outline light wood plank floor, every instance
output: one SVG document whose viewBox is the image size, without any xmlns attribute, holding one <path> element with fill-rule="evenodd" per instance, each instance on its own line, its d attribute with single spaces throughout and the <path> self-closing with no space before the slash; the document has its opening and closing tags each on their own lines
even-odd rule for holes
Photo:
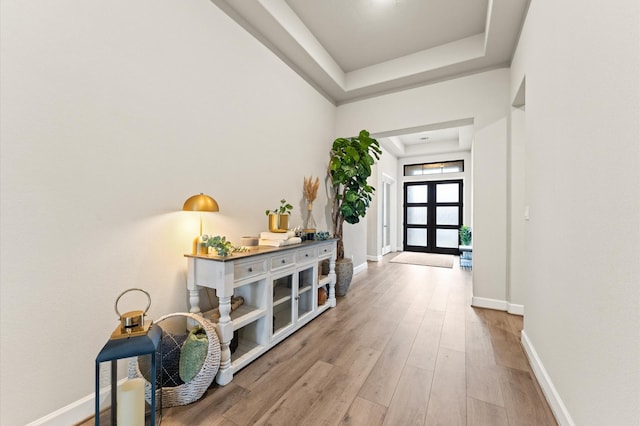
<svg viewBox="0 0 640 426">
<path fill-rule="evenodd" d="M 211 388 L 200 401 L 187 406 L 165 409 L 162 425 L 367 425 L 556 425 L 555 421 L 529 366 L 519 340 L 522 318 L 501 312 L 471 307 L 471 271 L 459 269 L 457 259 L 453 269 L 393 263 L 388 261 L 397 254 L 389 254 L 380 262 L 370 262 L 366 271 L 356 275 L 347 296 L 338 300 L 338 307 L 329 310 L 237 374 L 228 386 Z"/>
</svg>

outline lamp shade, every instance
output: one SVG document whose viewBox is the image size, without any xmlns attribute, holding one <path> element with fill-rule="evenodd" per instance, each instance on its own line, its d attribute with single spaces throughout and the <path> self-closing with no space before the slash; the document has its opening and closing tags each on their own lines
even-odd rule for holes
<svg viewBox="0 0 640 426">
<path fill-rule="evenodd" d="M 218 204 L 215 199 L 207 195 L 200 193 L 200 194 L 192 196 L 185 201 L 183 207 L 183 211 L 197 211 L 214 212 L 218 212 L 219 208 Z"/>
</svg>

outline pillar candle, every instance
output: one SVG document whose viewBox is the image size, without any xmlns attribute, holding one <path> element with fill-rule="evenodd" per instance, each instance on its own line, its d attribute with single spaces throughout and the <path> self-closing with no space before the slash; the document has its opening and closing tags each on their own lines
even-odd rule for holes
<svg viewBox="0 0 640 426">
<path fill-rule="evenodd" d="M 117 397 L 117 424 L 120 426 L 144 426 L 145 422 L 145 408 L 144 385 L 145 380 L 141 378 L 135 378 L 126 381 L 119 386 Z"/>
</svg>

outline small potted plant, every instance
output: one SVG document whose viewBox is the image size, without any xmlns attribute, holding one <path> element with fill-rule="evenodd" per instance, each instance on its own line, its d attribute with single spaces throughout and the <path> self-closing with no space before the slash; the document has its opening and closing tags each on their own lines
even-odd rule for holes
<svg viewBox="0 0 640 426">
<path fill-rule="evenodd" d="M 266 210 L 265 213 L 269 218 L 269 230 L 273 232 L 282 231 L 286 231 L 289 227 L 289 217 L 292 210 L 293 206 L 286 201 L 285 199 L 281 199 L 280 202 L 281 203 L 279 207 L 273 210 Z"/>
<path fill-rule="evenodd" d="M 471 268 L 472 264 L 472 232 L 470 227 L 464 224 L 459 230 L 460 243 L 459 247 L 460 253 L 460 266 L 463 267 Z"/>
<path fill-rule="evenodd" d="M 460 238 L 460 244 L 464 246 L 469 246 L 471 245 L 472 237 L 471 227 L 464 225 L 460 228 L 459 232 Z"/>
<path fill-rule="evenodd" d="M 245 248 L 241 247 L 235 247 L 230 241 L 226 240 L 226 236 L 209 236 L 205 234 L 202 237 L 204 244 L 208 247 L 212 247 L 216 251 L 217 255 L 222 257 L 226 257 L 235 252 L 242 252 L 249 251 Z"/>
</svg>

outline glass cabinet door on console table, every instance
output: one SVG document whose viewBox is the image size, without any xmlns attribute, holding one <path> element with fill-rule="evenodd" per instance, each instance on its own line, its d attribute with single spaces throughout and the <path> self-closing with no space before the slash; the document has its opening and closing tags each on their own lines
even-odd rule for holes
<svg viewBox="0 0 640 426">
<path fill-rule="evenodd" d="M 204 315 L 208 319 L 210 314 L 201 312 L 199 292 L 199 287 L 207 287 L 215 290 L 220 317 L 216 326 L 221 346 L 221 361 L 216 381 L 220 385 L 228 384 L 232 380 L 234 372 L 238 371 L 327 309 L 336 306 L 335 291 L 335 279 L 336 239 L 322 241 L 308 241 L 300 244 L 278 248 L 261 246 L 254 250 L 225 257 L 214 255 L 185 255 L 188 261 L 187 282 L 190 312 Z M 245 301 L 231 313 L 232 296 L 241 296 Z M 320 275 L 322 260 L 329 260 L 329 275 Z M 328 290 L 328 299 L 322 304 L 318 297 L 320 288 Z M 232 355 L 231 348 L 237 344 Z M 237 341 L 232 343 L 235 334 Z"/>
</svg>

